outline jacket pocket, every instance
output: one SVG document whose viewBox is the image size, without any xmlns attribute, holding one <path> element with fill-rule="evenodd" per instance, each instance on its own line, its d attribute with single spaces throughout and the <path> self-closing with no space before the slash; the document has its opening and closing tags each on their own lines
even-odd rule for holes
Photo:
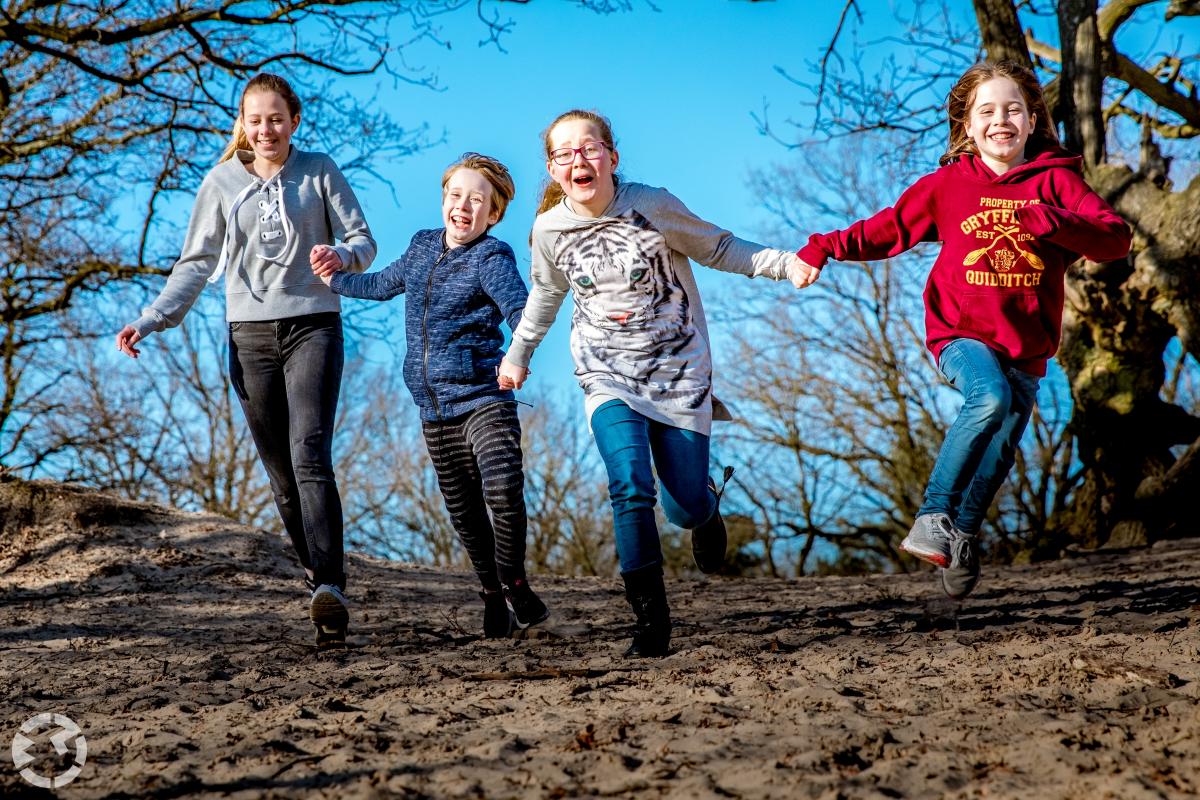
<svg viewBox="0 0 1200 800">
<path fill-rule="evenodd" d="M 459 377 L 465 380 L 472 380 L 475 376 L 475 367 L 473 354 L 470 348 L 463 348 L 460 353 L 460 372 Z"/>
<path fill-rule="evenodd" d="M 1013 359 L 1039 357 L 1054 350 L 1053 336 L 1044 323 L 1039 296 L 1033 292 L 977 291 L 964 293 L 961 304 L 958 330 L 970 334 Z"/>
</svg>

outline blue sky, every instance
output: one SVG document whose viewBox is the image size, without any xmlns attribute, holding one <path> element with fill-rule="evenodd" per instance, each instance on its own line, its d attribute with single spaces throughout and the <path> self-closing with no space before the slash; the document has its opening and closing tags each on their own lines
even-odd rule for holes
<svg viewBox="0 0 1200 800">
<path fill-rule="evenodd" d="M 499 157 L 512 169 L 518 194 L 504 221 L 492 232 L 515 247 L 521 273 L 528 278 L 528 232 L 533 220 L 538 187 L 545 173 L 539 134 L 556 115 L 572 107 L 596 108 L 612 120 L 625 179 L 667 187 L 698 215 L 753 240 L 765 214 L 745 184 L 749 170 L 785 156 L 784 149 L 759 133 L 752 117 L 767 99 L 779 116 L 798 113 L 800 91 L 774 70 L 780 65 L 797 74 L 836 27 L 835 5 L 790 1 L 748 3 L 735 0 L 657 0 L 658 13 L 639 3 L 635 12 L 600 15 L 554 0 L 529 4 L 487 4 L 515 25 L 502 41 L 506 54 L 492 46 L 478 47 L 482 25 L 469 13 L 441 17 L 441 35 L 452 43 L 449 51 L 426 42 L 405 51 L 408 63 L 434 68 L 444 91 L 381 82 L 377 95 L 400 120 L 414 125 L 427 120 L 439 134 L 444 127 L 445 143 L 380 170 L 393 185 L 400 206 L 384 186 L 362 181 L 359 195 L 381 246 L 377 269 L 401 254 L 415 229 L 440 226 L 440 177 L 445 166 L 467 149 Z M 569 388 L 571 400 L 579 401 L 568 350 L 569 310 L 567 305 L 535 358 L 530 388 Z M 705 302 L 712 306 L 721 290 L 745 279 L 697 269 Z M 402 314 L 400 298 L 391 302 L 393 314 Z M 800 243 L 764 242 L 791 249 Z M 783 291 L 765 282 L 764 290 Z"/>
<path fill-rule="evenodd" d="M 375 98 L 398 122 L 414 128 L 426 123 L 443 142 L 410 157 L 377 166 L 385 184 L 359 175 L 354 183 L 381 248 L 373 270 L 400 256 L 415 230 L 440 226 L 440 178 L 445 166 L 470 149 L 498 157 L 512 169 L 518 195 L 494 234 L 514 246 L 522 275 L 529 276 L 528 232 L 534 216 L 537 190 L 546 173 L 539 134 L 556 115 L 572 107 L 596 108 L 612 120 L 625 179 L 667 187 L 700 216 L 745 237 L 790 250 L 802 242 L 765 240 L 761 234 L 768 222 L 761 200 L 747 186 L 748 173 L 787 159 L 786 149 L 760 132 L 753 116 L 769 104 L 772 122 L 810 120 L 809 95 L 778 73 L 780 69 L 805 80 L 832 37 L 843 4 L 795 0 L 631 0 L 635 10 L 604 15 L 590 12 L 567 0 L 540 0 L 527 4 L 486 1 L 483 12 L 513 23 L 500 48 L 479 44 L 486 31 L 469 6 L 433 19 L 441 43 L 423 39 L 403 49 L 404 61 L 418 71 L 435 73 L 440 91 L 376 76 L 344 79 L 343 87 Z M 893 7 L 911 16 L 913 3 L 862 2 L 864 16 L 856 30 L 844 31 L 841 52 L 854 54 L 851 35 L 866 43 L 857 53 L 858 67 L 869 75 L 873 64 L 894 53 L 901 62 L 913 53 L 887 39 L 897 31 Z M 534 358 L 530 389 L 550 389 L 579 401 L 568 348 L 569 304 Z M 1121 44 L 1134 59 L 1200 34 L 1200 18 L 1174 20 L 1164 34 L 1160 2 L 1122 29 Z M 710 316 L 725 292 L 745 286 L 744 279 L 698 267 L 697 276 Z M 401 352 L 403 297 L 367 312 L 386 322 Z M 972 27 L 974 14 L 967 0 L 949 3 L 960 27 Z M 407 17 L 395 18 L 389 40 L 405 42 L 412 36 Z M 1038 37 L 1054 41 L 1051 19 L 1039 20 Z M 373 304 L 348 299 L 345 310 L 358 314 Z M 785 292 L 791 287 L 761 281 L 762 291 Z M 308 147 L 302 128 L 296 144 Z"/>
</svg>

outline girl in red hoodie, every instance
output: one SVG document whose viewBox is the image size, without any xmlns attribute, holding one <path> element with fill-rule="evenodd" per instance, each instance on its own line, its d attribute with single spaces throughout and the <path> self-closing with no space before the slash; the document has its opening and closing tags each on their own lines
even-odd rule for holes
<svg viewBox="0 0 1200 800">
<path fill-rule="evenodd" d="M 1082 180 L 1081 158 L 1062 150 L 1035 74 L 1013 61 L 973 65 L 957 82 L 948 97 L 949 145 L 938 170 L 916 181 L 891 208 L 836 232 L 813 235 L 797 255 L 814 270 L 830 260 L 871 260 L 894 256 L 928 240 L 944 243 L 925 285 L 926 343 L 944 377 L 964 395 L 964 404 L 941 448 L 913 526 L 900 548 L 941 568 L 943 586 L 949 596 L 961 600 L 974 589 L 979 577 L 977 538 L 986 511 L 1015 460 L 1016 449 L 1031 414 L 1039 382 L 1059 344 L 1066 268 L 1081 257 L 1100 262 L 1125 258 L 1132 238 L 1127 224 Z"/>
</svg>

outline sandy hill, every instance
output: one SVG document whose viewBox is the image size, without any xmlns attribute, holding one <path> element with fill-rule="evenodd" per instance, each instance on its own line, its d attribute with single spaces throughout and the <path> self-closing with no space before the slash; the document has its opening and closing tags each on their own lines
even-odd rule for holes
<svg viewBox="0 0 1200 800">
<path fill-rule="evenodd" d="M 676 621 L 673 655 L 659 661 L 624 661 L 629 615 L 614 579 L 536 579 L 555 614 L 547 627 L 526 638 L 489 642 L 476 636 L 482 616 L 472 577 L 356 556 L 351 558 L 352 648 L 340 654 L 313 649 L 297 567 L 283 540 L 214 516 L 186 514 L 64 486 L 0 482 L 0 684 L 3 688 L 0 795 L 39 796 L 8 761 L 10 740 L 24 720 L 40 712 L 64 713 L 78 723 L 88 741 L 87 761 L 78 779 L 58 792 L 62 797 L 656 797 L 919 798 L 926 797 L 1151 798 L 1188 796 L 1200 791 L 1200 540 L 1176 541 L 1136 552 L 1092 554 L 1045 565 L 987 569 L 979 592 L 960 607 L 941 596 L 933 573 L 862 578 L 676 581 L 669 584 Z M 33 766 L 53 772 L 45 754 Z"/>
</svg>

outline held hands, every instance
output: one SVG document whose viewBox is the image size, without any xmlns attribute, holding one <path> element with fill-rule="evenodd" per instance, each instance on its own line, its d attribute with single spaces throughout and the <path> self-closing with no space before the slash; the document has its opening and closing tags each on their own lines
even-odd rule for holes
<svg viewBox="0 0 1200 800">
<path fill-rule="evenodd" d="M 787 277 L 796 289 L 804 289 L 816 282 L 820 275 L 821 268 L 810 265 L 797 256 L 793 256 L 787 267 Z"/>
<path fill-rule="evenodd" d="M 328 245 L 318 244 L 313 247 L 310 252 L 310 264 L 313 271 L 326 285 L 330 284 L 332 275 L 342 268 L 342 262 L 338 252 Z"/>
<path fill-rule="evenodd" d="M 132 326 L 126 324 L 116 336 L 116 344 L 119 351 L 134 359 L 138 358 L 141 351 L 133 346 L 142 338 Z"/>
<path fill-rule="evenodd" d="M 531 372 L 529 369 L 512 364 L 507 358 L 504 358 L 498 368 L 498 385 L 503 390 L 519 390 L 523 385 L 526 379 Z"/>
</svg>

